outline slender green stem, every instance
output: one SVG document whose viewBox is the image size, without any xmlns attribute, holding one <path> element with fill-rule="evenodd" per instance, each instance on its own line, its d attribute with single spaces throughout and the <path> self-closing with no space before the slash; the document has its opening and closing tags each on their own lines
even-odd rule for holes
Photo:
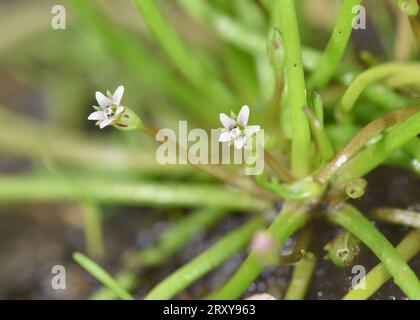
<svg viewBox="0 0 420 320">
<path fill-rule="evenodd" d="M 330 160 L 334 155 L 334 151 L 327 135 L 323 127 L 322 123 L 312 110 L 305 106 L 304 111 L 308 118 L 310 122 L 311 129 L 316 141 L 319 152 L 322 160 L 321 163 L 323 164 Z"/>
<path fill-rule="evenodd" d="M 283 163 L 279 161 L 270 153 L 266 150 L 264 150 L 264 159 L 265 163 L 269 166 L 275 175 L 283 181 L 288 182 L 294 181 L 293 180 L 293 178 L 289 172 L 287 168 Z"/>
<path fill-rule="evenodd" d="M 252 251 L 236 272 L 220 290 L 210 295 L 207 299 L 237 299 L 257 277 L 263 269 L 263 265 Z M 277 240 L 279 245 L 283 245 L 285 241 L 307 222 L 308 218 L 307 209 L 307 204 L 298 202 L 291 202 L 284 203 L 284 206 L 282 210 L 267 230 Z"/>
<path fill-rule="evenodd" d="M 134 300 L 133 296 L 120 286 L 117 281 L 116 281 L 101 267 L 82 253 L 77 252 L 73 254 L 74 260 L 84 268 L 88 272 L 99 281 L 110 289 L 119 297 L 124 300 Z"/>
<path fill-rule="evenodd" d="M 347 89 L 342 98 L 340 103 L 339 112 L 344 113 L 349 112 L 362 92 L 368 85 L 385 77 L 393 75 L 399 75 L 404 74 L 408 77 L 412 76 L 410 75 L 416 76 L 420 71 L 420 63 L 406 63 L 392 62 L 375 66 L 361 73 L 351 84 Z"/>
<path fill-rule="evenodd" d="M 187 148 L 176 141 L 171 140 L 174 145 L 183 159 L 193 166 L 220 180 L 261 197 L 272 200 L 278 200 L 275 195 L 261 188 L 252 180 L 247 177 L 242 176 L 228 170 L 226 170 L 221 166 L 209 164 L 204 164 L 196 158 L 195 154 L 185 149 Z M 155 141 L 158 130 L 152 126 L 144 124 L 139 130 L 147 134 Z"/>
<path fill-rule="evenodd" d="M 17 115 L 7 111 L 5 107 L 0 106 L 0 117 L 2 121 L 0 128 L 0 149 L 6 151 L 8 155 L 18 157 L 32 158 L 37 156 L 48 157 L 57 162 L 72 165 L 82 166 L 89 169 L 98 171 L 103 170 L 115 172 L 120 172 L 126 170 L 139 172 L 144 171 L 151 173 L 160 173 L 164 172 L 167 174 L 185 171 L 188 167 L 179 165 L 177 166 L 163 166 L 156 163 L 155 156 L 143 151 L 130 150 L 108 140 L 102 139 L 96 139 L 86 135 L 80 134 L 76 134 L 58 127 L 39 123 L 31 119 Z M 42 144 L 38 143 L 42 140 Z"/>
<path fill-rule="evenodd" d="M 420 213 L 408 210 L 393 208 L 379 208 L 373 210 L 371 216 L 373 218 L 383 222 L 397 224 L 419 229 L 420 229 Z"/>
<path fill-rule="evenodd" d="M 401 122 L 405 121 L 414 115 L 419 114 L 420 112 L 420 107 L 414 107 L 410 108 L 407 108 L 391 112 L 373 121 L 360 130 L 347 144 L 316 176 L 314 180 L 324 183 L 361 149 L 374 137 L 384 130 Z"/>
<path fill-rule="evenodd" d="M 115 281 L 119 284 L 120 287 L 129 292 L 135 289 L 142 281 L 141 277 L 135 272 L 131 270 L 124 270 L 117 273 L 115 277 Z M 115 300 L 120 298 L 116 295 L 114 291 L 105 286 L 104 286 L 87 298 L 90 300 Z"/>
<path fill-rule="evenodd" d="M 420 299 L 420 282 L 416 275 L 397 251 L 374 225 L 360 213 L 357 209 L 352 206 L 344 203 L 343 205 L 332 208 L 328 215 L 330 220 L 346 229 L 362 241 L 380 259 L 394 279 L 394 281 L 410 299 Z"/>
<path fill-rule="evenodd" d="M 313 199 L 319 197 L 325 189 L 323 185 L 313 180 L 311 176 L 289 183 L 279 183 L 275 177 L 269 181 L 260 175 L 261 176 L 257 176 L 256 180 L 260 185 L 269 190 L 277 194 L 281 198 L 286 200 L 290 200 Z"/>
<path fill-rule="evenodd" d="M 208 21 L 222 39 L 248 52 L 253 55 L 258 54 L 263 56 L 265 45 L 265 36 L 254 31 L 245 28 L 228 16 L 223 15 L 215 10 L 208 10 L 204 4 L 208 4 L 203 0 L 182 0 L 181 3 L 188 3 L 192 6 L 186 6 L 189 10 L 195 12 L 195 14 Z M 379 105 L 385 109 L 390 111 L 403 106 L 407 106 L 407 99 L 397 94 L 385 86 L 377 83 L 373 83 L 364 90 L 362 95 L 374 103 Z M 322 55 L 319 51 L 309 48 L 302 47 L 302 55 L 304 67 L 309 71 L 316 70 Z M 354 79 L 358 74 L 358 70 L 339 65 L 336 73 L 335 78 L 344 85 L 348 86 L 350 81 Z M 276 1 L 272 1 L 272 5 L 276 5 Z M 219 20 L 219 24 L 214 22 Z M 247 38 L 247 42 L 242 40 Z M 280 47 L 280 52 L 284 49 Z M 223 27 L 217 27 L 218 24 Z M 211 14 L 206 13 L 211 12 Z"/>
<path fill-rule="evenodd" d="M 416 16 L 419 12 L 419 5 L 418 0 L 396 0 L 398 6 L 402 12 L 408 16 Z"/>
<path fill-rule="evenodd" d="M 283 110 L 281 110 L 281 102 L 283 94 L 284 88 L 284 53 L 280 30 L 274 26 L 269 32 L 267 40 L 267 54 L 270 61 L 275 79 L 274 92 L 270 104 L 271 104 L 269 113 L 270 111 L 272 114 L 268 116 L 278 120 L 281 125 L 284 120 L 283 118 Z M 274 125 L 277 126 L 277 121 L 274 120 Z M 283 133 L 285 130 L 283 127 Z"/>
<path fill-rule="evenodd" d="M 394 151 L 401 147 L 411 139 L 419 134 L 420 134 L 420 112 L 418 112 L 403 122 L 397 125 L 383 136 L 378 142 L 368 146 L 342 167 L 337 173 L 336 185 L 340 185 L 364 175 L 379 165 L 394 153 Z"/>
<path fill-rule="evenodd" d="M 81 205 L 83 213 L 84 221 L 85 232 L 86 242 L 87 247 L 86 250 L 90 256 L 96 259 L 100 259 L 104 256 L 105 252 L 102 230 L 102 213 L 100 209 L 97 205 L 93 203 L 88 201 L 84 201 Z"/>
<path fill-rule="evenodd" d="M 410 17 L 410 22 L 411 28 L 414 34 L 416 41 L 418 49 L 420 50 L 420 19 L 417 15 L 417 17 Z"/>
<path fill-rule="evenodd" d="M 353 8 L 361 3 L 361 0 L 344 0 L 340 10 L 337 22 L 334 28 L 326 48 L 321 57 L 315 70 L 309 78 L 309 82 L 313 88 L 318 89 L 323 88 L 333 76 L 343 55 L 352 31 L 354 15 Z"/>
<path fill-rule="evenodd" d="M 307 252 L 303 254 L 302 259 L 295 265 L 293 273 L 292 278 L 287 291 L 284 297 L 285 300 L 302 300 L 305 296 L 308 288 L 310 284 L 311 279 L 316 266 L 316 257 L 311 253 Z"/>
<path fill-rule="evenodd" d="M 196 183 L 198 184 L 169 183 L 165 184 L 153 182 L 134 182 L 110 181 L 100 178 L 87 178 L 73 177 L 74 182 L 86 195 L 92 201 L 103 204 L 125 204 L 146 205 L 162 207 L 168 206 L 179 207 L 192 207 L 203 206 L 208 207 L 244 210 L 262 210 L 268 207 L 267 203 L 240 191 L 227 189 L 219 185 Z M 0 200 L 6 200 L 10 202 L 51 201 L 79 201 L 79 194 L 74 192 L 74 187 L 64 181 L 46 176 L 1 176 L 0 181 Z M 232 199 L 240 199 L 240 201 L 232 201 Z"/>
<path fill-rule="evenodd" d="M 420 73 L 414 73 L 409 75 L 405 74 L 397 75 L 391 77 L 386 81 L 386 85 L 391 88 L 395 89 L 396 88 L 400 88 L 404 86 L 408 86 L 420 83 Z"/>
<path fill-rule="evenodd" d="M 321 128 L 324 129 L 324 106 L 323 101 L 321 95 L 317 92 L 315 91 L 313 94 L 313 106 L 314 112 L 316 116 L 320 123 Z"/>
<path fill-rule="evenodd" d="M 301 177 L 307 174 L 309 169 L 310 135 L 309 124 L 303 112 L 302 108 L 307 105 L 305 83 L 303 68 L 302 55 L 294 0 L 277 0 L 275 9 L 279 15 L 282 24 L 281 29 L 285 53 L 286 81 L 288 88 L 287 97 L 291 109 L 292 135 L 291 164 L 292 174 L 297 177 Z"/>
<path fill-rule="evenodd" d="M 227 215 L 227 211 L 208 209 L 201 209 L 190 214 L 179 222 L 174 224 L 170 229 L 162 234 L 156 244 L 148 248 L 143 249 L 124 259 L 126 268 L 116 275 L 117 282 L 124 288 L 129 291 L 135 288 L 139 281 L 136 269 L 143 267 L 155 267 L 165 262 L 178 252 L 198 234 L 209 228 L 218 222 Z M 106 288 L 102 288 L 90 297 L 90 299 L 98 300 L 115 299 L 113 292 Z"/>
<path fill-rule="evenodd" d="M 380 263 L 375 267 L 354 287 L 342 298 L 345 300 L 365 300 L 372 296 L 382 285 L 392 277 L 384 264 Z M 420 252 L 420 231 L 411 231 L 400 243 L 396 248 L 396 249 L 405 261 L 409 261 Z"/>
<path fill-rule="evenodd" d="M 225 236 L 213 246 L 173 273 L 167 278 L 153 288 L 145 298 L 149 300 L 162 299 L 169 299 L 184 289 L 196 280 L 220 265 L 235 253 L 242 249 L 249 241 L 253 235 L 262 225 L 262 221 L 259 219 L 254 219 Z"/>
<path fill-rule="evenodd" d="M 167 22 L 156 3 L 155 0 L 136 0 L 134 1 L 146 24 L 157 40 L 166 52 L 169 57 L 183 74 L 189 79 L 191 83 L 204 93 L 209 95 L 217 105 L 214 106 L 222 110 L 228 105 L 232 105 L 234 99 L 226 89 L 203 65 L 194 54 L 190 53 L 180 38 Z"/>
</svg>

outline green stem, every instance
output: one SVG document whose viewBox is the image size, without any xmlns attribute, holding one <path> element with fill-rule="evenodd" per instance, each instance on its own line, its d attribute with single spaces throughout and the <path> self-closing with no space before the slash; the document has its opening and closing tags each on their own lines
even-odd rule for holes
<svg viewBox="0 0 420 320">
<path fill-rule="evenodd" d="M 289 104 L 291 109 L 292 135 L 291 160 L 292 176 L 301 177 L 307 174 L 309 169 L 310 135 L 309 124 L 302 109 L 307 104 L 304 74 L 303 69 L 302 55 L 294 0 L 277 0 L 275 9 L 281 20 L 282 25 L 281 29 L 284 46 L 285 55 L 286 79 L 288 90 L 287 95 Z"/>
<path fill-rule="evenodd" d="M 131 182 L 111 181 L 95 178 L 81 178 L 73 177 L 74 182 L 86 195 L 92 201 L 103 204 L 122 204 L 145 205 L 164 207 L 170 206 L 175 207 L 192 207 L 201 206 L 219 208 L 245 210 L 263 210 L 268 207 L 267 203 L 240 191 L 227 189 L 218 185 L 197 183 L 198 184 L 169 183 L 165 184 L 153 182 Z M 41 177 L 37 176 L 0 176 L 0 200 L 13 202 L 48 201 L 75 201 L 79 200 L 79 194 L 74 192 L 74 187 L 64 181 L 46 176 Z M 232 201 L 232 199 L 240 199 L 240 201 Z"/>
<path fill-rule="evenodd" d="M 28 118 L 19 116 L 10 112 L 6 111 L 6 107 L 0 106 L 0 117 L 2 121 L 0 128 L 0 149 L 10 155 L 16 157 L 32 158 L 38 156 L 48 157 L 57 162 L 73 165 L 81 166 L 98 171 L 103 170 L 115 172 L 127 170 L 145 171 L 149 173 L 160 173 L 164 172 L 167 174 L 180 170 L 185 172 L 187 166 L 163 166 L 156 163 L 154 155 L 152 156 L 146 152 L 131 150 L 128 149 L 104 139 L 94 139 L 86 135 L 80 134 L 76 134 L 58 127 L 39 123 Z M 42 144 L 38 143 L 42 140 Z"/>
<path fill-rule="evenodd" d="M 344 53 L 352 31 L 354 14 L 353 16 L 353 7 L 360 5 L 361 0 L 344 0 L 340 10 L 337 22 L 334 28 L 326 48 L 318 62 L 317 66 L 309 79 L 309 83 L 316 89 L 324 88 L 333 76 Z"/>
<path fill-rule="evenodd" d="M 263 270 L 263 266 L 252 251 L 236 272 L 220 290 L 210 295 L 207 299 L 237 299 L 241 295 Z M 307 222 L 308 218 L 307 209 L 307 204 L 291 201 L 284 204 L 284 206 L 282 210 L 267 230 L 271 235 L 277 239 L 279 246 L 283 245 L 285 241 Z"/>
<path fill-rule="evenodd" d="M 102 213 L 100 209 L 97 205 L 93 203 L 88 201 L 84 201 L 81 205 L 83 212 L 84 220 L 86 243 L 87 247 L 86 249 L 89 255 L 96 259 L 100 259 L 104 256 L 105 252 L 102 230 Z"/>
<path fill-rule="evenodd" d="M 181 0 L 182 5 L 186 2 L 192 6 L 186 6 L 189 11 L 192 11 L 201 18 L 207 19 L 213 28 L 223 40 L 253 55 L 264 55 L 265 41 L 264 36 L 252 30 L 245 28 L 228 16 L 221 14 L 215 10 L 211 10 L 211 15 L 206 13 L 210 11 L 206 7 L 206 2 L 202 0 Z M 399 107 L 407 105 L 407 99 L 397 94 L 385 86 L 380 84 L 374 83 L 369 86 L 363 91 L 362 95 L 374 103 L 380 105 L 383 109 L 391 111 Z M 319 51 L 309 48 L 302 47 L 302 56 L 304 67 L 309 71 L 315 71 L 318 65 L 322 55 Z M 340 83 L 348 86 L 350 81 L 356 77 L 359 72 L 357 69 L 353 69 L 339 65 L 335 77 Z M 276 5 L 274 0 L 271 4 Z M 280 52 L 284 49 L 280 47 Z M 242 40 L 247 38 L 247 41 Z"/>
<path fill-rule="evenodd" d="M 420 17 L 416 16 L 418 17 L 410 17 L 410 22 L 411 28 L 414 34 L 416 41 L 418 49 L 419 51 L 420 49 Z"/>
<path fill-rule="evenodd" d="M 414 107 L 410 108 L 407 108 L 391 112 L 373 121 L 361 129 L 346 145 L 320 172 L 316 175 L 315 180 L 324 183 L 346 163 L 352 157 L 369 142 L 372 138 L 376 136 L 384 130 L 406 120 L 414 115 L 420 113 L 420 107 Z"/>
<path fill-rule="evenodd" d="M 418 112 L 403 122 L 397 125 L 383 136 L 378 142 L 368 146 L 342 167 L 337 173 L 337 179 L 336 184 L 340 185 L 364 175 L 379 165 L 394 153 L 398 149 L 414 137 L 420 134 L 420 112 Z"/>
<path fill-rule="evenodd" d="M 225 236 L 213 246 L 173 273 L 151 290 L 145 298 L 146 300 L 165 299 L 169 299 L 174 296 L 195 281 L 220 265 L 231 256 L 243 248 L 249 241 L 253 235 L 262 225 L 262 221 L 259 219 L 254 219 Z"/>
<path fill-rule="evenodd" d="M 409 227 L 420 229 L 420 213 L 408 210 L 393 208 L 380 208 L 372 210 L 372 219 L 376 219 L 382 222 L 397 224 L 402 225 Z"/>
<path fill-rule="evenodd" d="M 396 0 L 398 6 L 402 12 L 408 16 L 416 16 L 419 12 L 419 5 L 418 0 Z"/>
<path fill-rule="evenodd" d="M 306 252 L 302 258 L 296 265 L 293 272 L 292 278 L 287 291 L 284 297 L 285 300 L 302 300 L 305 296 L 308 288 L 310 284 L 311 279 L 316 266 L 316 257 L 312 253 Z"/>
<path fill-rule="evenodd" d="M 129 292 L 135 289 L 142 281 L 139 277 L 139 275 L 131 270 L 125 270 L 118 272 L 115 277 L 115 281 L 119 284 L 120 287 Z M 87 298 L 90 300 L 114 300 L 119 299 L 119 296 L 112 290 L 105 286 L 101 288 L 90 296 Z"/>
<path fill-rule="evenodd" d="M 346 204 L 332 208 L 328 215 L 330 220 L 346 229 L 362 241 L 381 261 L 393 277 L 395 282 L 410 299 L 420 299 L 420 282 L 416 275 L 397 251 L 374 225 L 360 213 L 357 209 L 350 205 Z"/>
<path fill-rule="evenodd" d="M 372 296 L 376 291 L 392 277 L 383 263 L 380 263 L 369 272 L 364 278 L 343 297 L 344 300 L 365 300 Z M 411 231 L 400 243 L 396 248 L 398 252 L 405 261 L 409 261 L 420 252 L 420 231 Z"/>
<path fill-rule="evenodd" d="M 416 76 L 420 71 L 420 64 L 416 63 L 406 63 L 393 62 L 389 63 L 385 63 L 371 68 L 361 73 L 350 85 L 347 89 L 342 98 L 338 112 L 345 113 L 349 112 L 362 92 L 368 85 L 385 77 L 393 75 L 399 75 L 404 74 L 408 77 L 412 76 L 410 75 Z"/>
<path fill-rule="evenodd" d="M 199 159 L 197 159 L 195 154 L 185 149 L 187 148 L 176 141 L 174 141 L 170 138 L 168 138 L 174 145 L 183 159 L 188 163 L 193 166 L 220 180 L 237 187 L 243 190 L 251 193 L 257 196 L 276 201 L 278 200 L 274 194 L 270 193 L 265 190 L 261 188 L 252 180 L 247 177 L 239 175 L 229 170 L 225 170 L 222 166 L 202 163 Z M 138 129 L 143 132 L 147 134 L 155 141 L 158 131 L 157 129 L 149 125 L 144 124 L 141 128 L 139 127 Z M 181 155 L 185 154 L 186 158 Z"/>
<path fill-rule="evenodd" d="M 203 209 L 190 214 L 179 222 L 174 224 L 171 228 L 163 233 L 156 244 L 148 248 L 146 248 L 128 257 L 125 264 L 127 268 L 117 274 L 116 279 L 119 284 L 128 291 L 133 290 L 138 282 L 138 278 L 137 273 L 133 270 L 143 267 L 155 267 L 165 262 L 178 252 L 198 234 L 209 228 L 218 222 L 227 215 L 228 211 Z M 102 288 L 90 297 L 90 299 L 98 300 L 115 299 L 115 295 L 108 288 Z"/>
<path fill-rule="evenodd" d="M 101 267 L 82 253 L 77 252 L 73 254 L 73 259 L 95 278 L 106 286 L 110 289 L 119 297 L 124 300 L 134 300 L 133 296 L 125 290 Z"/>
<path fill-rule="evenodd" d="M 315 139 L 322 161 L 320 162 L 323 164 L 330 160 L 334 155 L 334 151 L 332 147 L 331 143 L 325 131 L 322 123 L 319 119 L 310 108 L 305 106 L 304 111 L 309 120 L 310 124 L 311 130 Z"/>
</svg>

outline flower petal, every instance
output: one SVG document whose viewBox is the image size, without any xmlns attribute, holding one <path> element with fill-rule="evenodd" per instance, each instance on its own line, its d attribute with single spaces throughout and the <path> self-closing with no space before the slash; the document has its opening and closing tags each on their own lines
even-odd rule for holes
<svg viewBox="0 0 420 320">
<path fill-rule="evenodd" d="M 236 149 L 240 149 L 244 146 L 245 142 L 245 137 L 241 135 L 242 136 L 240 136 L 234 140 L 234 146 Z"/>
<path fill-rule="evenodd" d="M 115 119 L 114 118 L 111 118 L 103 120 L 100 124 L 100 129 L 102 129 L 107 126 L 111 124 L 111 123 L 115 121 Z"/>
<path fill-rule="evenodd" d="M 236 122 L 225 114 L 223 113 L 221 113 L 220 116 L 220 120 L 223 126 L 227 129 L 228 129 L 236 125 Z"/>
<path fill-rule="evenodd" d="M 117 116 L 123 113 L 124 112 L 124 108 L 123 106 L 119 106 L 119 108 L 118 106 L 115 112 L 116 117 Z"/>
<path fill-rule="evenodd" d="M 252 136 L 252 135 L 256 133 L 260 130 L 260 126 L 258 125 L 250 125 L 252 126 L 247 126 L 244 131 L 246 139 L 247 138 L 248 138 Z"/>
<path fill-rule="evenodd" d="M 243 105 L 239 113 L 237 118 L 237 122 L 243 126 L 245 126 L 247 125 L 250 112 L 250 110 L 248 106 L 247 105 Z"/>
<path fill-rule="evenodd" d="M 220 134 L 219 138 L 219 142 L 226 142 L 231 141 L 232 138 L 230 132 L 228 131 L 224 131 Z"/>
<path fill-rule="evenodd" d="M 105 95 L 98 91 L 97 91 L 95 95 L 98 103 L 101 108 L 104 109 L 109 106 L 113 104 L 113 101 L 109 98 L 105 96 Z"/>
<path fill-rule="evenodd" d="M 92 113 L 88 116 L 88 120 L 105 120 L 106 118 L 105 113 L 102 111 L 96 111 Z"/>
<path fill-rule="evenodd" d="M 118 106 L 120 105 L 124 92 L 124 86 L 119 86 L 115 91 L 113 95 L 113 102 Z"/>
</svg>

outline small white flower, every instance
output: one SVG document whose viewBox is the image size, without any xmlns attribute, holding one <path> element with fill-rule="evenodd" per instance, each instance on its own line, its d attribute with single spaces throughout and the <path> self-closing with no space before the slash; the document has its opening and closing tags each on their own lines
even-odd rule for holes
<svg viewBox="0 0 420 320">
<path fill-rule="evenodd" d="M 109 92 L 107 96 L 98 91 L 96 93 L 96 99 L 99 105 L 100 106 L 93 106 L 94 109 L 97 110 L 89 115 L 88 120 L 97 120 L 97 125 L 102 129 L 116 121 L 124 111 L 124 107 L 120 105 L 124 91 L 124 86 L 119 86 L 115 91 L 112 96 Z"/>
<path fill-rule="evenodd" d="M 252 125 L 248 126 L 248 121 L 250 110 L 248 106 L 244 105 L 241 109 L 237 117 L 232 113 L 230 117 L 223 113 L 220 114 L 220 120 L 224 127 L 221 131 L 219 138 L 219 142 L 225 142 L 234 143 L 235 148 L 240 149 L 246 144 L 249 138 L 260 130 L 260 126 L 256 125 Z"/>
</svg>

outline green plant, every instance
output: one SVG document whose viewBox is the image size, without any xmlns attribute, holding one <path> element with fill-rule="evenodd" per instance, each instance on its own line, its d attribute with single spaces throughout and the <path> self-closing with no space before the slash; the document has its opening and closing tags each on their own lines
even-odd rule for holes
<svg viewBox="0 0 420 320">
<path fill-rule="evenodd" d="M 124 204 L 145 205 L 170 211 L 175 208 L 195 208 L 155 245 L 133 255 L 114 279 L 86 256 L 76 252 L 73 259 L 107 287 L 91 297 L 133 299 L 128 292 L 136 289 L 138 268 L 162 265 L 200 231 L 209 228 L 235 210 L 253 213 L 249 221 L 231 232 L 160 282 L 147 294 L 146 299 L 170 299 L 248 245 L 256 231 L 263 228 L 280 245 L 319 218 L 344 228 L 356 243 L 362 242 L 382 263 L 366 276 L 367 292 L 354 287 L 344 298 L 368 299 L 390 276 L 409 299 L 420 299 L 420 280 L 406 262 L 419 252 L 417 231 L 412 231 L 396 249 L 376 227 L 347 200 L 363 197 L 366 186 L 364 176 L 379 166 L 388 163 L 419 173 L 420 102 L 418 98 L 420 64 L 412 62 L 384 62 L 365 68 L 353 56 L 350 64 L 342 61 L 352 31 L 353 9 L 361 0 L 343 0 L 335 27 L 323 52 L 303 46 L 295 0 L 260 1 L 264 11 L 253 2 L 246 2 L 254 14 L 246 19 L 213 2 L 202 0 L 178 0 L 178 5 L 202 24 L 207 24 L 225 48 L 213 55 L 207 47 L 195 47 L 182 37 L 165 16 L 161 4 L 154 0 L 133 0 L 148 32 L 138 43 L 135 33 L 112 26 L 98 8 L 89 1 L 71 0 L 75 17 L 98 42 L 99 48 L 127 70 L 125 82 L 141 87 L 137 78 L 142 72 L 153 75 L 154 81 L 145 78 L 143 94 L 149 97 L 144 104 L 136 97 L 129 101 L 130 108 L 108 93 L 109 104 L 101 103 L 92 117 L 102 128 L 109 125 L 126 132 L 117 137 L 145 134 L 155 140 L 158 127 L 163 127 L 166 113 L 167 99 L 175 104 L 177 113 L 169 115 L 176 119 L 185 115 L 196 124 L 209 128 L 215 125 L 220 114 L 245 102 L 250 104 L 254 119 L 270 136 L 263 144 L 265 169 L 261 176 L 245 176 L 230 167 L 194 162 L 190 169 L 180 166 L 169 168 L 157 167 L 153 156 L 109 143 L 103 136 L 101 142 L 85 140 L 83 136 L 73 136 L 55 126 L 51 128 L 57 141 L 51 141 L 42 134 L 39 125 L 4 112 L 5 123 L 0 127 L 0 143 L 20 155 L 47 154 L 50 160 L 89 166 L 89 176 L 73 172 L 65 177 L 40 173 L 24 176 L 0 177 L 0 200 L 9 203 L 25 201 L 76 201 L 83 204 L 89 255 L 99 258 L 103 255 L 100 204 Z M 225 284 L 204 298 L 213 299 L 239 299 L 265 267 L 252 249 L 236 272 Z M 299 253 L 286 299 L 304 299 L 318 260 L 307 243 Z M 418 228 L 418 213 L 403 209 L 383 208 L 368 217 Z M 396 1 L 409 17 L 414 33 L 419 34 L 417 1 Z M 118 154 L 117 160 L 102 163 L 109 178 L 97 175 L 92 167 L 109 153 Z M 245 134 L 248 124 L 240 121 L 240 114 L 232 116 L 234 134 Z M 281 203 L 282 208 L 271 222 L 260 215 Z M 162 56 L 156 57 L 151 49 L 156 45 L 162 48 Z M 24 132 L 29 129 L 35 133 L 27 141 Z M 13 133 L 10 139 L 1 139 L 2 133 Z M 186 148 L 173 140 L 180 153 Z M 44 139 L 44 145 L 39 149 L 35 141 Z M 264 13 L 268 15 L 270 23 L 265 23 Z M 142 177 L 135 180 L 133 171 Z M 220 60 L 220 51 L 227 56 Z M 185 181 L 175 181 L 180 175 Z"/>
</svg>

